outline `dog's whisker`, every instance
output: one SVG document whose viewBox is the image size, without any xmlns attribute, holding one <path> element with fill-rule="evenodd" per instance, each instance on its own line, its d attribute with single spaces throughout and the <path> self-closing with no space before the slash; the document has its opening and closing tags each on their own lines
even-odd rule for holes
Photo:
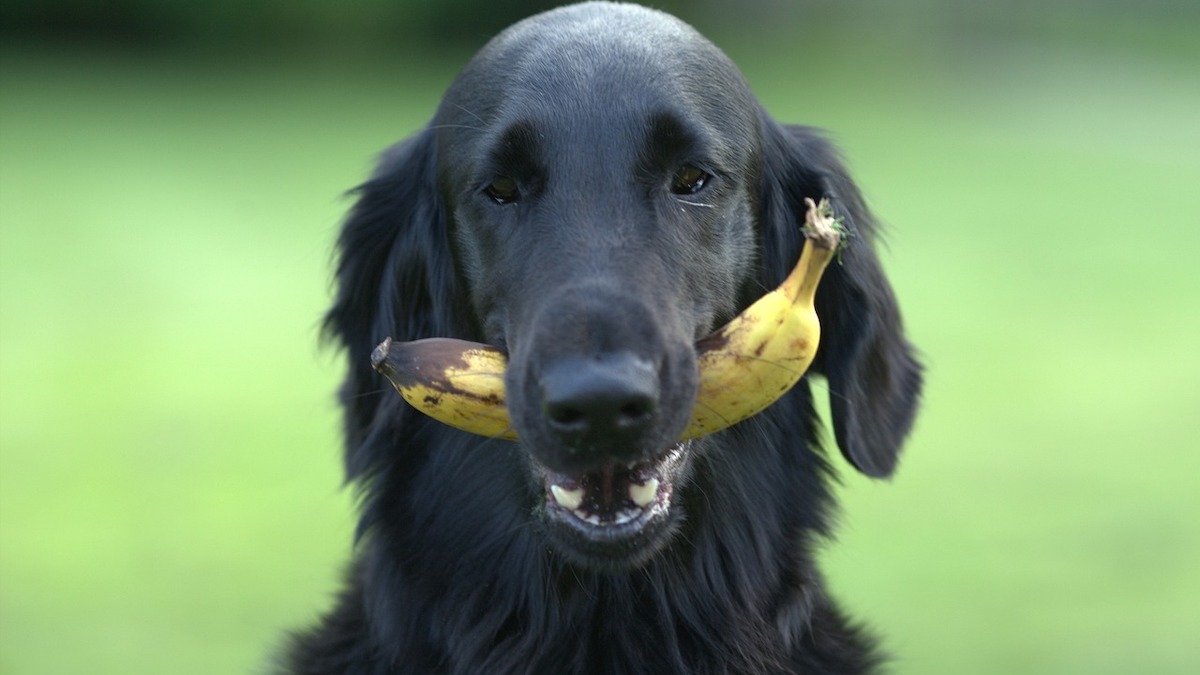
<svg viewBox="0 0 1200 675">
<path fill-rule="evenodd" d="M 721 419 L 722 423 L 727 427 L 732 426 L 733 423 L 712 406 L 698 399 L 693 404 L 703 407 L 715 416 Z"/>
<path fill-rule="evenodd" d="M 797 369 L 782 363 L 769 359 L 750 354 L 734 353 L 729 355 L 738 359 L 757 361 L 765 363 L 801 375 L 807 372 L 806 368 Z"/>
<path fill-rule="evenodd" d="M 473 111 L 459 103 L 455 103 L 453 106 L 473 117 L 477 120 L 483 125 L 487 125 L 487 121 Z"/>
<path fill-rule="evenodd" d="M 510 432 L 515 433 L 515 430 L 510 424 L 499 431 L 497 433 L 487 437 L 488 440 L 496 440 L 505 441 L 508 440 L 503 437 Z"/>
<path fill-rule="evenodd" d="M 377 388 L 379 389 L 366 390 L 358 392 L 351 396 L 347 397 L 350 400 L 359 400 L 385 393 L 392 390 L 389 388 Z"/>
<path fill-rule="evenodd" d="M 828 398 L 842 401 L 851 402 L 851 398 L 829 386 L 828 380 L 822 379 L 810 379 L 811 386 L 816 389 L 825 393 Z"/>
<path fill-rule="evenodd" d="M 440 124 L 436 125 L 432 125 L 428 128 L 435 130 L 442 129 L 455 129 L 455 128 L 479 131 L 484 131 L 485 129 L 471 125 L 459 124 Z"/>
</svg>

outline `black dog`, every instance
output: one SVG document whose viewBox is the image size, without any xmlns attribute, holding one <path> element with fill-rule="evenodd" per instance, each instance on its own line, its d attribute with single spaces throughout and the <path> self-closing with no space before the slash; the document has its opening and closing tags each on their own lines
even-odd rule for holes
<svg viewBox="0 0 1200 675">
<path fill-rule="evenodd" d="M 430 127 L 387 151 L 375 176 L 363 188 L 339 240 L 338 292 L 327 326 L 348 351 L 350 369 L 343 391 L 348 474 L 364 495 L 358 547 L 344 595 L 318 628 L 296 638 L 283 670 L 309 674 L 465 673 L 470 674 L 864 673 L 880 661 L 869 639 L 847 621 L 824 591 L 811 552 L 830 523 L 829 468 L 817 441 L 818 425 L 806 379 L 762 414 L 721 433 L 676 444 L 696 393 L 695 342 L 778 283 L 798 258 L 806 199 L 828 197 L 851 231 L 849 246 L 827 271 L 817 299 L 824 332 L 813 370 L 827 380 L 837 446 L 854 466 L 873 477 L 890 475 L 917 408 L 921 370 L 903 334 L 896 302 L 870 245 L 877 226 L 831 146 L 811 129 L 778 125 L 765 114 L 728 58 L 693 30 L 665 14 L 628 5 L 589 3 L 545 13 L 512 27 L 487 45 L 452 84 Z M 508 351 L 509 410 L 521 442 L 486 439 L 446 427 L 411 409 L 371 367 L 369 353 L 387 335 L 401 341 L 444 335 L 492 343 Z M 647 475 L 659 481 L 654 507 L 618 524 L 606 508 Z M 579 515 L 555 502 L 547 481 L 565 476 L 595 492 Z"/>
</svg>

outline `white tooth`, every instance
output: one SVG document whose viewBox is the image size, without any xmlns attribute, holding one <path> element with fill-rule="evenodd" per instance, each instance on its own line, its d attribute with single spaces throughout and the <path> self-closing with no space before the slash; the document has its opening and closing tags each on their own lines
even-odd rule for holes
<svg viewBox="0 0 1200 675">
<path fill-rule="evenodd" d="M 598 526 L 602 523 L 601 519 L 596 515 L 591 515 L 586 518 L 586 521 L 590 524 Z"/>
<path fill-rule="evenodd" d="M 589 515 L 581 510 L 574 510 L 572 512 L 575 517 L 582 521 L 587 521 Z"/>
<path fill-rule="evenodd" d="M 638 484 L 631 484 L 629 488 L 629 495 L 632 501 L 640 507 L 646 507 L 656 499 L 659 482 L 656 478 L 651 478 L 644 483 Z"/>
<path fill-rule="evenodd" d="M 632 510 L 624 510 L 615 515 L 615 524 L 620 525 L 627 523 L 634 519 L 637 513 Z"/>
<path fill-rule="evenodd" d="M 550 489 L 553 497 L 557 503 L 569 510 L 575 511 L 581 505 L 583 498 L 583 488 L 569 490 L 557 485 L 552 484 Z"/>
</svg>

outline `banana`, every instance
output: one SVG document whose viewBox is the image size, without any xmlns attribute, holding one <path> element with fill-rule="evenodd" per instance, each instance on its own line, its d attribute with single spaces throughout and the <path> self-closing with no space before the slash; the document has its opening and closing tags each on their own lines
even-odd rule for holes
<svg viewBox="0 0 1200 675">
<path fill-rule="evenodd" d="M 681 441 L 714 433 L 761 412 L 795 385 L 813 361 L 820 337 L 820 324 L 814 308 L 815 293 L 821 276 L 841 243 L 841 227 L 826 199 L 817 204 L 806 198 L 805 243 L 799 260 L 786 279 L 776 289 L 766 294 L 723 327 L 696 343 L 700 382 L 690 421 L 680 437 Z M 472 433 L 509 440 L 517 438 L 505 408 L 504 374 L 508 362 L 503 351 L 488 345 L 447 338 L 432 338 L 400 343 L 387 338 L 372 352 L 372 365 L 388 379 L 409 404 L 441 422 Z"/>
<path fill-rule="evenodd" d="M 433 418 L 456 428 L 486 436 L 514 440 L 516 435 L 510 424 L 506 409 L 504 375 L 508 359 L 502 351 L 489 345 L 448 338 L 431 338 L 407 342 L 396 342 L 389 337 L 375 348 L 371 357 L 373 367 L 386 377 L 409 404 Z"/>
<path fill-rule="evenodd" d="M 690 420 L 680 440 L 695 438 L 719 431 L 759 413 L 791 389 L 810 366 L 819 343 L 820 325 L 814 306 L 815 293 L 821 276 L 841 241 L 840 226 L 834 219 L 827 199 L 818 204 L 807 198 L 805 241 L 799 261 L 781 284 L 758 300 L 722 328 L 697 342 L 697 354 L 700 377 L 699 389 Z"/>
</svg>

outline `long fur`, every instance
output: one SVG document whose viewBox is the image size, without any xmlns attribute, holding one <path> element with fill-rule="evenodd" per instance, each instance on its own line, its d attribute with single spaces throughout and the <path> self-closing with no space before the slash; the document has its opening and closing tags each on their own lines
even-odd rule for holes
<svg viewBox="0 0 1200 675">
<path fill-rule="evenodd" d="M 763 413 L 724 432 L 694 441 L 687 475 L 681 477 L 677 498 L 684 513 L 668 546 L 635 569 L 622 571 L 578 565 L 555 553 L 536 524 L 537 489 L 531 485 L 530 456 L 520 444 L 480 438 L 449 428 L 410 409 L 369 366 L 369 350 L 386 335 L 401 340 L 444 335 L 483 340 L 488 332 L 471 299 L 446 207 L 447 188 L 437 170 L 438 121 L 386 152 L 375 175 L 363 186 L 338 242 L 337 296 L 327 318 L 328 333 L 344 347 L 350 368 L 340 395 L 345 411 L 346 468 L 362 497 L 357 545 L 341 598 L 319 625 L 295 637 L 280 670 L 292 674 L 390 675 L 404 673 L 635 675 L 640 673 L 671 674 L 869 673 L 882 660 L 872 641 L 828 598 L 813 559 L 814 547 L 831 529 L 830 465 L 821 446 L 808 378 Z M 917 409 L 921 368 L 903 334 L 897 303 L 871 247 L 879 228 L 832 146 L 812 128 L 781 126 L 756 109 L 761 176 L 747 208 L 756 209 L 756 254 L 744 269 L 745 281 L 729 291 L 729 303 L 740 308 L 785 277 L 800 251 L 805 198 L 829 196 L 851 231 L 850 246 L 826 273 L 817 298 L 824 334 L 813 370 L 827 379 L 837 445 L 852 465 L 872 476 L 889 476 Z M 613 6 L 589 3 L 581 11 L 604 14 Z M 664 20 L 648 11 L 638 19 Z"/>
</svg>

